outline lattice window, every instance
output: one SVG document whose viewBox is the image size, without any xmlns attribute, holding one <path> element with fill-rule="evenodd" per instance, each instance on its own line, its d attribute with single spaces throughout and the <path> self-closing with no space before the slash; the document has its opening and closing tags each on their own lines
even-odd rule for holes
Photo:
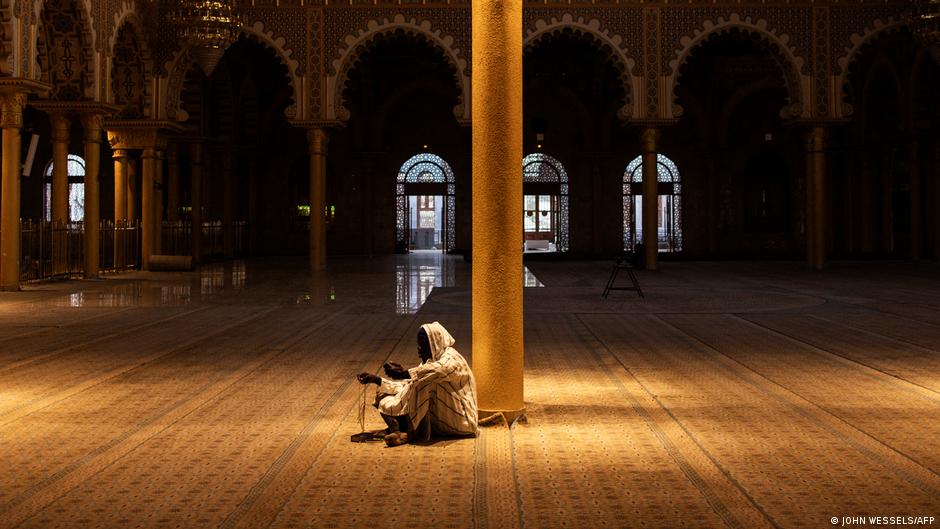
<svg viewBox="0 0 940 529">
<path fill-rule="evenodd" d="M 682 248 L 681 199 L 681 183 L 679 170 L 674 162 L 663 154 L 657 154 L 657 180 L 660 184 L 657 202 L 657 213 L 658 223 L 657 244 L 660 252 L 679 252 Z M 637 243 L 643 240 L 642 227 L 642 194 L 638 189 L 642 184 L 642 156 L 638 156 L 627 165 L 623 178 L 623 251 L 633 251 Z"/>
<path fill-rule="evenodd" d="M 562 252 L 569 251 L 569 217 L 568 176 L 561 162 L 552 156 L 542 153 L 532 153 L 523 157 L 523 182 L 538 183 L 558 183 L 557 202 L 558 204 L 556 245 L 557 251 Z"/>
<path fill-rule="evenodd" d="M 84 217 L 84 190 L 85 164 L 84 159 L 77 155 L 68 154 L 67 162 L 69 184 L 68 191 L 69 221 L 74 222 L 82 221 Z M 51 181 L 54 163 L 50 161 L 47 165 L 45 175 L 47 182 L 44 187 L 43 201 L 44 219 L 50 221 L 52 217 L 52 186 Z"/>
<path fill-rule="evenodd" d="M 398 174 L 396 188 L 396 237 L 401 245 L 407 244 L 409 224 L 406 191 L 407 183 L 437 183 L 444 184 L 444 207 L 446 218 L 445 242 L 445 250 L 452 250 L 455 246 L 455 180 L 452 168 L 444 159 L 434 153 L 420 153 L 408 159 L 401 167 Z"/>
</svg>

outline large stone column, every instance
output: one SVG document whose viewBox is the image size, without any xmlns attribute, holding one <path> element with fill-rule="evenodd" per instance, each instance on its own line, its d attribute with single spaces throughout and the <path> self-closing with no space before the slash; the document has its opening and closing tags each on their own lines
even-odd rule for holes
<svg viewBox="0 0 940 529">
<path fill-rule="evenodd" d="M 806 135 L 807 173 L 807 254 L 808 264 L 816 269 L 822 269 L 826 266 L 828 244 L 827 237 L 828 227 L 826 161 L 826 129 L 821 126 L 813 126 Z"/>
<path fill-rule="evenodd" d="M 0 179 L 0 235 L 0 290 L 18 290 L 20 275 L 20 189 L 21 163 L 21 144 L 20 131 L 23 125 L 23 108 L 26 104 L 27 97 L 24 92 L 0 93 L 0 127 L 2 127 L 2 179 Z"/>
<path fill-rule="evenodd" d="M 194 262 L 198 263 L 202 261 L 202 234 L 203 212 L 203 166 L 204 144 L 197 142 L 190 144 L 191 150 L 191 247 Z"/>
<path fill-rule="evenodd" d="M 150 257 L 154 254 L 155 245 L 154 243 L 157 231 L 156 218 L 156 205 L 154 185 L 155 181 L 155 163 L 156 153 L 154 148 L 149 147 L 144 149 L 141 157 L 142 165 L 141 196 L 141 269 L 149 270 Z"/>
<path fill-rule="evenodd" d="M 478 388 L 478 402 L 481 412 L 500 412 L 512 419 L 524 412 L 523 356 L 524 352 L 522 258 L 523 209 L 521 167 L 522 148 L 522 3 L 516 0 L 472 0 L 472 197 L 472 326 L 473 366 Z"/>
<path fill-rule="evenodd" d="M 178 143 L 170 143 L 166 151 L 167 178 L 166 187 L 166 206 L 167 220 L 173 222 L 179 221 L 179 198 L 180 194 L 179 183 L 179 168 L 178 147 Z"/>
<path fill-rule="evenodd" d="M 317 272 L 326 268 L 326 160 L 329 138 L 327 131 L 322 128 L 308 129 L 310 194 L 309 240 L 310 252 L 310 269 Z"/>
<path fill-rule="evenodd" d="M 660 134 L 658 129 L 650 127 L 644 129 L 641 134 L 642 169 L 643 181 L 642 187 L 643 193 L 642 203 L 643 207 L 642 217 L 645 266 L 646 270 L 657 270 L 658 248 L 658 145 Z"/>
<path fill-rule="evenodd" d="M 99 251 L 100 205 L 99 180 L 102 122 L 102 116 L 95 114 L 84 114 L 81 119 L 84 131 L 85 184 L 84 189 L 84 273 L 85 279 L 98 277 L 100 261 Z"/>
<path fill-rule="evenodd" d="M 49 115 L 51 126 L 52 151 L 53 157 L 51 211 L 53 221 L 59 223 L 69 222 L 69 193 L 68 160 L 70 137 L 71 119 L 65 112 L 53 112 Z"/>
</svg>

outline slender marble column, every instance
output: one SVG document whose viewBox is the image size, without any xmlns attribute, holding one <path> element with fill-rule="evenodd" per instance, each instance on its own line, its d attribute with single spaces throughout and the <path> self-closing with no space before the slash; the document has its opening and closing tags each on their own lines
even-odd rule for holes
<svg viewBox="0 0 940 529">
<path fill-rule="evenodd" d="M 223 254 L 226 259 L 230 259 L 234 257 L 235 236 L 234 231 L 234 192 L 235 184 L 232 167 L 232 160 L 235 153 L 231 150 L 227 150 L 222 152 L 222 158 L 221 163 L 222 167 L 223 189 L 223 217 L 222 221 L 223 237 Z"/>
<path fill-rule="evenodd" d="M 472 0 L 472 72 L 472 325 L 473 369 L 476 375 L 479 408 L 483 412 L 499 412 L 512 419 L 524 413 L 523 357 L 524 353 L 523 331 L 522 232 L 522 71 L 522 3 L 517 0 Z"/>
<path fill-rule="evenodd" d="M 154 244 L 156 233 L 156 205 L 154 185 L 155 181 L 155 148 L 145 148 L 141 157 L 142 164 L 141 201 L 141 268 L 149 271 L 150 258 L 154 253 Z"/>
<path fill-rule="evenodd" d="M 191 150 L 191 235 L 192 239 L 191 246 L 193 260 L 196 264 L 202 261 L 202 234 L 203 212 L 203 160 L 204 148 L 203 144 L 198 142 L 190 144 Z"/>
<path fill-rule="evenodd" d="M 114 265 L 116 269 L 122 269 L 127 263 L 126 232 L 122 227 L 126 228 L 128 221 L 127 209 L 128 203 L 128 162 L 129 154 L 126 149 L 115 149 L 112 155 L 114 162 L 114 257 Z"/>
<path fill-rule="evenodd" d="M 643 187 L 643 196 L 642 200 L 643 208 L 642 217 L 645 266 L 646 270 L 657 270 L 658 248 L 658 144 L 660 132 L 657 128 L 645 128 L 641 134 Z"/>
<path fill-rule="evenodd" d="M 19 290 L 20 268 L 20 187 L 21 165 L 21 129 L 23 125 L 23 108 L 26 104 L 27 98 L 26 93 L 15 92 L 0 94 L 0 127 L 2 127 L 2 179 L 0 179 L 0 290 Z"/>
<path fill-rule="evenodd" d="M 934 174 L 934 203 L 933 207 L 934 213 L 934 256 L 935 260 L 940 261 L 940 137 L 934 140 L 933 164 Z"/>
<path fill-rule="evenodd" d="M 137 208 L 139 199 L 140 187 L 138 168 L 139 161 L 135 155 L 131 154 L 127 159 L 127 191 L 126 210 L 128 222 L 132 224 L 139 218 Z"/>
<path fill-rule="evenodd" d="M 85 184 L 84 189 L 84 273 L 86 279 L 98 277 L 100 261 L 99 250 L 100 224 L 100 204 L 99 181 L 102 123 L 102 116 L 95 114 L 84 114 L 81 119 L 84 130 Z"/>
<path fill-rule="evenodd" d="M 162 254 L 162 242 L 163 222 L 165 219 L 165 196 L 166 190 L 164 174 L 164 167 L 165 151 L 162 149 L 157 149 L 153 160 L 154 168 L 154 209 L 155 221 L 153 247 L 153 254 Z"/>
<path fill-rule="evenodd" d="M 828 243 L 827 237 L 828 227 L 826 161 L 826 128 L 821 126 L 813 126 L 806 135 L 808 212 L 807 239 L 808 245 L 807 252 L 808 264 L 817 269 L 822 269 L 826 266 Z"/>
<path fill-rule="evenodd" d="M 310 215 L 309 219 L 310 227 L 309 237 L 310 255 L 310 269 L 314 271 L 326 269 L 326 160 L 329 138 L 327 131 L 321 128 L 308 129 L 310 180 Z"/>
<path fill-rule="evenodd" d="M 179 168 L 178 147 L 178 143 L 170 143 L 166 152 L 167 177 L 166 196 L 167 220 L 173 222 L 179 221 L 179 198 L 180 194 L 179 185 Z"/>
<path fill-rule="evenodd" d="M 911 245 L 911 255 L 913 260 L 920 260 L 922 257 L 923 237 L 922 224 L 923 213 L 922 206 L 923 201 L 922 192 L 919 150 L 920 145 L 918 137 L 913 137 L 910 142 L 909 153 L 910 161 L 909 165 L 910 169 L 910 223 Z"/>
<path fill-rule="evenodd" d="M 69 221 L 69 194 L 68 155 L 70 139 L 71 119 L 65 112 L 55 112 L 50 114 L 52 147 L 53 157 L 51 210 L 53 222 L 64 223 Z"/>
<path fill-rule="evenodd" d="M 258 208 L 259 202 L 258 191 L 258 156 L 254 154 L 249 156 L 248 167 L 248 188 L 249 192 L 248 201 L 248 209 L 249 253 L 253 254 L 257 252 L 258 246 L 258 236 L 259 232 L 258 225 Z"/>
<path fill-rule="evenodd" d="M 114 217 L 115 226 L 117 226 L 118 222 L 127 220 L 128 162 L 129 153 L 126 149 L 114 149 L 112 156 L 114 163 L 114 172 L 115 176 L 114 185 Z"/>
</svg>

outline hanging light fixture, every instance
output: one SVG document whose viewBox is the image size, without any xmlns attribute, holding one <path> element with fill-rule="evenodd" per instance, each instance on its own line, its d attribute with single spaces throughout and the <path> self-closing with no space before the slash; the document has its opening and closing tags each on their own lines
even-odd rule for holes
<svg viewBox="0 0 940 529">
<path fill-rule="evenodd" d="M 940 0 L 913 0 L 913 8 L 910 23 L 911 29 L 913 33 L 927 49 L 938 64 L 940 66 Z"/>
<path fill-rule="evenodd" d="M 191 46 L 195 61 L 208 77 L 219 63 L 226 48 L 236 40 L 241 30 L 241 21 L 236 10 L 235 0 L 173 0 L 169 15 L 170 21 L 175 25 L 178 38 L 184 46 Z"/>
</svg>

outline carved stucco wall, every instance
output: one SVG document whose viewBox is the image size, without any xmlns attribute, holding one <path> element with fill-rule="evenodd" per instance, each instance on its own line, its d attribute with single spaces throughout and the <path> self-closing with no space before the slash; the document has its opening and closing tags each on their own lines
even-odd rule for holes
<svg viewBox="0 0 940 529">
<path fill-rule="evenodd" d="M 636 63 L 635 55 L 639 49 L 629 49 L 622 36 L 614 33 L 603 23 L 595 18 L 588 19 L 569 13 L 560 14 L 557 12 L 549 18 L 531 18 L 524 23 L 525 31 L 523 46 L 527 48 L 537 45 L 542 40 L 560 32 L 568 30 L 591 36 L 613 63 L 619 72 L 626 94 L 624 104 L 618 113 L 622 120 L 637 115 L 633 96 L 639 89 L 640 78 L 634 74 Z"/>
<path fill-rule="evenodd" d="M 839 119 L 851 115 L 851 107 L 842 100 L 847 69 L 862 46 L 883 31 L 898 27 L 904 6 L 865 1 L 858 5 L 808 3 L 768 6 L 754 1 L 724 5 L 656 5 L 631 2 L 606 6 L 534 6 L 524 9 L 523 24 L 528 43 L 562 23 L 593 33 L 628 72 L 629 95 L 621 117 L 670 119 L 681 112 L 672 102 L 679 67 L 692 48 L 707 39 L 709 31 L 720 31 L 735 24 L 764 38 L 789 66 L 788 81 L 791 97 L 799 93 L 800 117 Z M 256 0 L 245 12 L 251 35 L 273 48 L 290 71 L 294 102 L 288 113 L 296 119 L 335 119 L 342 116 L 342 87 L 344 71 L 375 31 L 385 31 L 390 24 L 410 25 L 442 48 L 458 69 L 463 104 L 456 112 L 469 114 L 470 44 L 470 11 L 467 2 L 438 7 L 401 5 L 323 6 L 283 0 L 277 8 L 271 1 Z M 187 54 L 180 50 L 171 30 L 157 20 L 158 3 L 129 0 L 73 0 L 80 7 L 78 21 L 90 71 L 83 91 L 86 97 L 104 93 L 94 85 L 114 49 L 117 31 L 130 14 L 136 14 L 152 60 L 147 70 L 158 80 L 151 85 L 164 92 L 166 105 L 157 113 L 170 114 L 178 107 L 179 67 L 187 67 Z M 39 17 L 44 2 L 37 0 L 0 0 L 0 73 L 40 79 L 36 59 L 49 37 L 40 38 Z"/>
<path fill-rule="evenodd" d="M 306 39 L 303 33 L 296 34 L 290 43 L 279 31 L 269 30 L 264 21 L 256 19 L 250 26 L 246 25 L 243 31 L 250 38 L 273 50 L 275 54 L 288 71 L 288 81 L 292 91 L 292 102 L 285 110 L 285 115 L 290 119 L 303 118 L 305 100 L 301 98 L 303 83 L 302 73 L 306 62 Z M 161 117 L 171 120 L 185 121 L 188 116 L 180 107 L 183 84 L 187 73 L 193 65 L 193 59 L 189 48 L 175 51 L 171 60 L 164 66 L 167 72 L 165 105 L 161 110 Z M 305 12 L 295 10 L 294 15 L 300 18 L 299 25 L 302 29 L 305 25 Z M 251 10 L 254 14 L 246 20 L 263 16 L 258 10 Z M 298 46 L 300 53 L 296 52 L 291 46 Z M 297 44 L 298 37 L 304 44 Z"/>
<path fill-rule="evenodd" d="M 361 54 L 369 48 L 376 38 L 384 34 L 400 30 L 425 39 L 441 50 L 456 72 L 456 79 L 461 95 L 453 114 L 459 121 L 470 122 L 470 74 L 469 35 L 470 23 L 468 11 L 455 9 L 410 9 L 402 12 L 390 10 L 345 10 L 331 9 L 326 11 L 324 38 L 328 50 L 329 64 L 326 69 L 322 119 L 333 121 L 346 121 L 350 115 L 344 105 L 343 92 L 349 71 Z M 375 15 L 370 18 L 362 18 L 365 14 Z M 361 11 L 374 11 L 368 14 Z"/>
</svg>

